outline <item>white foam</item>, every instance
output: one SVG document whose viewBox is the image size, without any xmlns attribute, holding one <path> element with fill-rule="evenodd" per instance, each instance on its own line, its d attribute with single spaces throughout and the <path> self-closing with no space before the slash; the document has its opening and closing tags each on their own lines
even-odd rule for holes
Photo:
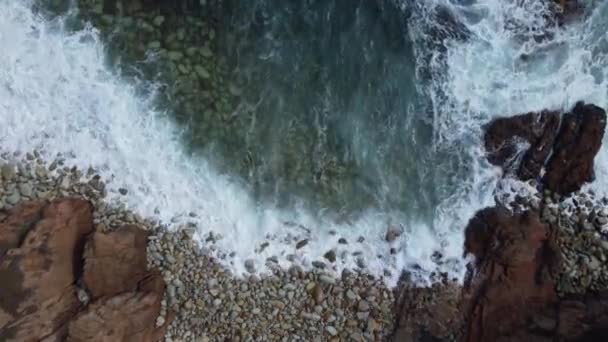
<svg viewBox="0 0 608 342">
<path fill-rule="evenodd" d="M 345 251 L 349 251 L 342 262 L 338 262 L 335 271 L 355 267 L 358 258 L 349 253 L 360 251 L 367 264 L 367 272 L 381 276 L 385 268 L 394 273 L 387 283 L 394 284 L 401 269 L 417 264 L 425 271 L 433 271 L 436 266 L 431 260 L 432 252 L 439 249 L 445 258 L 454 260 L 438 268 L 454 277 L 463 276 L 461 225 L 479 204 L 469 196 L 455 206 L 440 208 L 434 227 L 419 223 L 404 223 L 405 233 L 392 246 L 401 249 L 397 255 L 390 255 L 389 246 L 384 239 L 388 222 L 398 222 L 399 214 L 371 211 L 362 215 L 360 220 L 351 224 L 336 224 L 318 215 L 301 210 L 285 211 L 258 207 L 241 185 L 217 173 L 206 160 L 186 155 L 180 144 L 178 131 L 164 113 L 153 110 L 153 96 L 145 98 L 137 94 L 135 86 L 120 79 L 105 64 L 104 47 L 96 32 L 90 27 L 75 33 L 65 32 L 37 17 L 31 11 L 28 1 L 0 1 L 0 120 L 0 146 L 3 151 L 30 151 L 37 148 L 51 158 L 58 153 L 70 157 L 67 162 L 82 168 L 94 167 L 107 181 L 110 202 L 122 201 L 130 209 L 147 217 L 157 218 L 176 227 L 187 222 L 196 223 L 201 240 L 210 230 L 224 237 L 216 242 L 216 249 L 208 250 L 239 276 L 244 272 L 244 260 L 254 258 L 258 269 L 264 270 L 265 258 L 277 255 L 282 266 L 288 267 L 287 255 L 293 253 L 304 266 L 310 266 L 310 261 L 319 260 L 331 248 L 336 248 L 339 256 Z M 303 248 L 296 251 L 294 242 L 307 237 L 310 242 Z M 260 254 L 255 250 L 269 237 L 270 245 Z M 337 240 L 344 236 L 349 242 L 348 246 L 338 245 Z M 127 196 L 119 196 L 118 188 L 128 188 Z M 231 251 L 238 253 L 232 258 L 220 259 Z M 355 242 L 360 235 L 366 239 L 361 243 Z M 296 226 L 286 225 L 285 221 L 296 222 Z M 189 217 L 190 211 L 198 214 L 196 218 Z"/>
</svg>

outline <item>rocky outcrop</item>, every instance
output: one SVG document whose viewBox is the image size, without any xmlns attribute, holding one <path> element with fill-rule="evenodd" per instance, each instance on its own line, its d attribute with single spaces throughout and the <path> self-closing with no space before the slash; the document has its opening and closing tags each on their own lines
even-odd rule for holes
<svg viewBox="0 0 608 342">
<path fill-rule="evenodd" d="M 43 201 L 22 203 L 9 211 L 0 213 L 0 341 L 70 340 L 74 341 L 156 341 L 164 334 L 164 328 L 156 328 L 155 321 L 159 313 L 164 289 L 164 282 L 160 274 L 146 270 L 146 233 L 135 227 L 128 227 L 113 233 L 93 232 L 92 206 L 89 202 L 77 199 L 63 199 L 50 202 Z"/>
<path fill-rule="evenodd" d="M 553 153 L 547 164 L 547 171 L 543 178 L 543 183 L 552 191 L 562 194 L 567 194 L 579 190 L 583 183 L 593 181 L 593 161 L 601 146 L 606 126 L 606 114 L 604 110 L 594 105 L 580 103 L 575 106 L 571 113 L 567 113 L 563 116 L 561 128 L 553 147 Z"/>
<path fill-rule="evenodd" d="M 487 126 L 484 138 L 486 151 L 488 151 L 488 159 L 492 164 L 502 166 L 506 173 L 514 175 L 523 180 L 537 179 L 552 149 L 554 141 L 557 135 L 560 123 L 560 113 L 555 111 L 544 111 L 539 113 L 529 113 L 512 117 L 499 118 L 493 121 Z"/>
<path fill-rule="evenodd" d="M 525 180 L 536 179 L 544 190 L 514 206 L 499 202 L 496 206 L 479 211 L 470 221 L 465 232 L 465 253 L 475 257 L 463 286 L 447 283 L 423 289 L 404 287 L 401 292 L 395 341 L 459 341 L 463 342 L 508 341 L 603 341 L 608 331 L 608 291 L 601 262 L 608 260 L 608 243 L 604 237 L 608 220 L 608 201 L 600 202 L 593 200 L 591 194 L 581 194 L 569 204 L 561 202 L 562 196 L 578 190 L 583 184 L 592 180 L 594 159 L 601 146 L 606 124 L 605 110 L 590 104 L 578 103 L 570 113 L 547 111 L 497 119 L 486 126 L 485 143 L 490 163 L 501 166 L 508 176 Z"/>
<path fill-rule="evenodd" d="M 600 148 L 606 124 L 606 114 L 604 110 L 594 105 L 581 103 L 576 105 L 572 111 L 563 115 L 554 111 L 545 111 L 537 113 L 529 113 L 512 117 L 496 119 L 487 126 L 484 139 L 489 161 L 493 164 L 501 166 L 507 175 L 514 176 L 522 180 L 539 179 L 548 190 L 564 195 L 579 190 L 583 184 L 593 180 L 593 160 Z"/>
<path fill-rule="evenodd" d="M 471 342 L 496 341 L 500 339 L 512 341 L 534 341 L 535 335 L 527 329 L 531 322 L 541 322 L 544 318 L 543 314 L 556 304 L 558 300 L 553 277 L 556 271 L 558 253 L 552 240 L 549 226 L 541 222 L 537 212 L 527 212 L 520 214 L 513 214 L 503 208 L 489 208 L 479 212 L 470 222 L 466 231 L 466 251 L 476 256 L 476 267 L 470 275 L 465 286 L 465 296 L 463 306 L 467 315 L 466 332 L 461 341 Z"/>
</svg>

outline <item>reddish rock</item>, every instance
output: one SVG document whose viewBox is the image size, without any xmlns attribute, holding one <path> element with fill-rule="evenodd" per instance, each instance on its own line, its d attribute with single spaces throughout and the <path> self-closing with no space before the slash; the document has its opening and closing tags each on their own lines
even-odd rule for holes
<svg viewBox="0 0 608 342">
<path fill-rule="evenodd" d="M 556 112 L 545 111 L 538 113 L 531 113 L 505 118 L 500 118 L 493 121 L 487 126 L 484 138 L 485 146 L 490 163 L 501 166 L 507 175 L 513 175 L 522 180 L 540 179 L 543 166 L 546 172 L 542 179 L 544 185 L 549 189 L 562 195 L 566 195 L 580 189 L 582 185 L 593 180 L 593 167 L 594 159 L 601 146 L 606 124 L 606 114 L 604 110 L 592 104 L 585 104 L 581 102 L 576 105 L 572 112 L 564 114 L 560 123 L 560 114 Z"/>
<path fill-rule="evenodd" d="M 0 224 L 0 341 L 156 341 L 162 338 L 171 317 L 167 318 L 164 326 L 156 329 L 155 322 L 159 313 L 165 285 L 161 275 L 156 271 L 147 271 L 146 255 L 147 234 L 136 227 L 130 226 L 112 233 L 91 233 L 93 229 L 92 216 L 92 207 L 89 202 L 77 199 L 62 199 L 51 202 L 33 202 L 20 204 L 8 212 L 3 212 Z M 86 306 L 78 300 L 76 284 L 81 281 L 89 288 L 92 301 Z"/>
<path fill-rule="evenodd" d="M 164 337 L 166 325 L 160 328 L 155 328 L 156 319 L 161 308 L 161 302 L 164 291 L 164 283 L 159 273 L 150 273 L 136 285 L 136 291 L 124 292 L 112 297 L 106 297 L 94 302 L 76 316 L 70 323 L 67 341 L 96 341 L 119 342 L 142 341 L 158 341 Z"/>
<path fill-rule="evenodd" d="M 541 222 L 537 213 L 531 212 L 520 214 L 512 214 L 502 208 L 489 208 L 478 212 L 468 225 L 466 232 L 466 251 L 476 255 L 476 268 L 470 275 L 465 286 L 466 294 L 463 305 L 467 317 L 466 332 L 461 341 L 471 342 L 498 341 L 535 341 L 536 335 L 527 333 L 529 322 L 557 303 L 558 299 L 552 275 L 557 263 L 557 252 L 549 236 L 549 227 Z"/>
<path fill-rule="evenodd" d="M 68 199 L 49 203 L 37 203 L 22 205 L 11 211 L 8 218 L 0 228 L 0 240 L 9 242 L 2 245 L 8 248 L 0 261 L 0 279 L 2 283 L 0 293 L 0 341 L 29 341 L 42 339 L 53 334 L 60 334 L 69 320 L 79 308 L 80 304 L 77 298 L 75 284 L 78 274 L 74 271 L 79 269 L 80 255 L 86 234 L 92 231 L 92 207 L 87 201 Z"/>
<path fill-rule="evenodd" d="M 572 111 L 564 115 L 560 131 L 553 148 L 553 152 L 547 166 L 547 171 L 542 182 L 552 191 L 562 194 L 567 194 L 579 190 L 584 183 L 592 181 L 594 177 L 593 168 L 595 156 L 601 147 L 606 125 L 606 114 L 603 109 L 591 104 L 578 103 Z"/>
<path fill-rule="evenodd" d="M 85 245 L 84 259 L 85 259 L 83 279 L 91 297 L 94 300 L 101 297 L 115 295 L 123 292 L 136 290 L 139 282 L 148 275 L 146 253 L 147 239 L 148 233 L 135 226 L 127 226 L 113 233 L 95 232 Z"/>
<path fill-rule="evenodd" d="M 406 342 L 427 341 L 429 337 L 428 341 L 443 340 L 450 340 L 450 336 L 457 334 L 463 322 L 463 316 L 459 306 L 462 288 L 458 285 L 449 283 L 443 284 L 437 283 L 430 287 L 420 287 L 404 285 L 399 291 L 400 295 L 397 300 L 397 315 L 398 319 L 395 332 L 392 341 Z"/>
<path fill-rule="evenodd" d="M 488 160 L 495 165 L 502 166 L 507 174 L 512 174 L 523 180 L 534 179 L 538 177 L 543 166 L 551 151 L 554 140 L 557 135 L 560 123 L 560 116 L 558 111 L 544 111 L 539 113 L 530 113 L 509 117 L 495 119 L 487 126 L 484 138 L 485 147 L 488 152 Z"/>
</svg>

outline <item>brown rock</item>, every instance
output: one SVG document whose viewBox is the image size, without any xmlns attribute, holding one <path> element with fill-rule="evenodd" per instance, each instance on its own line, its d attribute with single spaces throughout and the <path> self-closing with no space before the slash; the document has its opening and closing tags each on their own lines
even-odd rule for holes
<svg viewBox="0 0 608 342">
<path fill-rule="evenodd" d="M 484 138 L 486 151 L 488 151 L 488 160 L 493 164 L 503 167 L 506 173 L 516 175 L 523 180 L 534 179 L 538 177 L 543 166 L 551 151 L 553 142 L 557 135 L 560 121 L 558 112 L 552 111 L 544 111 L 539 113 L 529 113 L 512 117 L 494 119 L 487 127 Z"/>
<path fill-rule="evenodd" d="M 158 341 L 164 336 L 166 324 L 160 328 L 155 328 L 156 319 L 160 311 L 164 285 L 162 278 L 158 272 L 150 275 L 139 284 L 137 291 L 127 292 L 108 298 L 103 298 L 94 302 L 85 310 L 77 315 L 70 323 L 67 341 L 105 341 L 109 342 L 148 341 Z"/>
<path fill-rule="evenodd" d="M 465 286 L 467 292 L 464 309 L 467 316 L 466 334 L 461 340 L 469 342 L 496 341 L 500 338 L 507 337 L 512 338 L 517 334 L 527 331 L 528 322 L 547 308 L 557 303 L 557 294 L 552 276 L 558 261 L 555 245 L 550 240 L 548 225 L 540 222 L 539 216 L 533 212 L 526 212 L 522 214 L 512 214 L 501 208 L 489 208 L 478 212 L 470 222 L 466 230 L 466 251 L 475 255 L 477 262 L 476 272 L 471 273 Z M 516 335 L 519 340 L 534 341 L 534 335 L 524 335 Z"/>
<path fill-rule="evenodd" d="M 583 184 L 593 180 L 593 168 L 595 156 L 600 149 L 606 126 L 606 114 L 604 110 L 591 104 L 585 104 L 581 102 L 576 105 L 572 112 L 564 115 L 560 131 L 554 146 L 552 155 L 547 166 L 547 171 L 542 182 L 551 190 L 563 195 L 579 190 Z"/>
<path fill-rule="evenodd" d="M 492 164 L 501 166 L 508 175 L 516 175 L 520 180 L 539 179 L 541 175 L 541 171 L 545 166 L 546 172 L 542 179 L 544 185 L 549 189 L 561 195 L 566 195 L 580 189 L 583 184 L 593 180 L 593 165 L 594 159 L 601 146 L 606 124 L 606 115 L 604 110 L 591 104 L 585 104 L 581 102 L 577 104 L 571 112 L 564 114 L 560 124 L 560 113 L 546 111 L 538 113 L 530 113 L 507 118 L 500 118 L 493 121 L 487 126 L 484 141 L 489 160 Z"/>
<path fill-rule="evenodd" d="M 41 202 L 18 206 L 10 212 L 7 221 L 13 223 L 0 225 L 0 235 L 7 237 L 0 240 L 10 242 L 3 245 L 11 248 L 5 252 L 0 262 L 0 280 L 2 284 L 0 292 L 0 341 L 23 341 L 38 340 L 54 334 L 61 335 L 66 323 L 80 307 L 76 294 L 75 282 L 78 276 L 76 270 L 80 269 L 79 259 L 86 234 L 92 231 L 92 207 L 88 202 L 74 199 L 52 201 L 49 205 Z M 24 219 L 22 228 L 14 229 L 20 219 Z M 22 238 L 15 241 L 16 235 Z"/>
<path fill-rule="evenodd" d="M 450 335 L 458 333 L 463 317 L 459 307 L 461 288 L 456 284 L 444 284 L 436 283 L 430 287 L 421 287 L 405 284 L 399 289 L 398 306 L 398 317 L 396 329 L 392 341 L 422 341 L 449 340 Z"/>
<path fill-rule="evenodd" d="M 155 325 L 164 292 L 164 282 L 160 273 L 146 270 L 146 233 L 132 225 L 108 234 L 99 232 L 92 234 L 92 207 L 89 202 L 77 199 L 62 199 L 51 202 L 33 202 L 16 205 L 0 223 L 0 341 L 156 341 L 164 337 L 164 331 L 172 319 L 172 313 L 167 317 L 165 325 L 157 329 Z M 86 308 L 78 301 L 76 284 L 81 275 L 90 292 L 92 301 Z M 82 258 L 87 266 L 82 266 Z"/>
<path fill-rule="evenodd" d="M 136 290 L 138 284 L 147 274 L 146 248 L 147 244 L 147 232 L 135 226 L 125 226 L 119 230 L 111 233 L 95 232 L 86 244 L 84 255 L 85 262 L 84 267 L 83 280 L 89 291 L 92 300 L 105 296 L 112 296 L 123 292 Z"/>
</svg>

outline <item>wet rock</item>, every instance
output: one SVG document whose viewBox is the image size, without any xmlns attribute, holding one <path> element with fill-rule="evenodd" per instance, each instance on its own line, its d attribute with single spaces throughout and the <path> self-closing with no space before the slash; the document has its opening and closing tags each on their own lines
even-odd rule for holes
<svg viewBox="0 0 608 342">
<path fill-rule="evenodd" d="M 552 149 L 552 144 L 558 132 L 560 121 L 559 111 L 544 111 L 539 113 L 530 113 L 509 117 L 494 119 L 486 128 L 484 138 L 485 148 L 488 153 L 487 157 L 489 162 L 502 167 L 507 173 L 512 174 L 523 180 L 534 179 L 538 177 L 543 166 Z"/>
<path fill-rule="evenodd" d="M 567 195 L 580 189 L 583 184 L 593 180 L 593 161 L 600 148 L 606 125 L 606 115 L 604 110 L 594 105 L 578 102 L 571 112 L 564 114 L 560 122 L 560 113 L 555 111 L 545 111 L 537 113 L 531 113 L 493 120 L 486 128 L 484 139 L 488 159 L 492 164 L 501 166 L 507 175 L 514 175 L 523 181 L 540 178 L 541 169 L 546 168 L 542 181 L 547 188 L 558 195 Z"/>
<path fill-rule="evenodd" d="M 303 239 L 305 240 L 302 240 L 296 243 L 296 249 L 300 249 L 307 245 L 308 244 L 308 240 L 307 239 Z"/>
<path fill-rule="evenodd" d="M 334 250 L 331 250 L 324 254 L 324 258 L 328 260 L 328 261 L 332 263 L 336 261 L 336 254 Z"/>
<path fill-rule="evenodd" d="M 466 342 L 497 340 L 506 333 L 517 332 L 527 333 L 527 323 L 534 317 L 542 313 L 546 308 L 556 304 L 558 300 L 554 281 L 551 275 L 555 272 L 558 259 L 556 248 L 549 236 L 549 227 L 541 221 L 537 213 L 529 212 L 518 214 L 511 214 L 508 210 L 500 208 L 488 208 L 477 213 L 467 226 L 465 247 L 466 251 L 476 256 L 477 271 L 470 274 L 465 287 L 470 300 L 464 305 L 468 320 L 467 325 Z M 532 336 L 521 340 L 533 340 Z"/>
<path fill-rule="evenodd" d="M 402 231 L 396 228 L 392 228 L 388 229 L 385 236 L 385 240 L 390 243 L 394 241 L 401 235 Z"/>
<path fill-rule="evenodd" d="M 560 131 L 553 148 L 553 153 L 546 167 L 547 171 L 543 178 L 543 183 L 551 190 L 563 195 L 579 190 L 584 183 L 592 181 L 594 176 L 593 171 L 594 159 L 601 146 L 606 124 L 606 112 L 601 108 L 594 105 L 579 102 L 571 112 L 564 115 Z"/>
</svg>

